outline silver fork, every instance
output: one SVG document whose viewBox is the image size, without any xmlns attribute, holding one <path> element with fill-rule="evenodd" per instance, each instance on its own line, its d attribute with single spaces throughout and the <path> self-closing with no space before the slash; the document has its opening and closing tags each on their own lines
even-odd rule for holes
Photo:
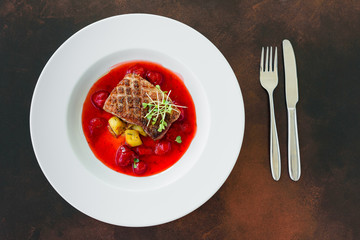
<svg viewBox="0 0 360 240">
<path fill-rule="evenodd" d="M 264 46 L 261 53 L 260 72 L 260 82 L 263 88 L 267 90 L 269 96 L 270 110 L 270 161 L 271 171 L 273 179 L 277 181 L 280 179 L 281 171 L 281 166 L 279 145 L 276 125 L 274 109 L 273 98 L 273 92 L 276 87 L 278 83 L 277 58 L 277 47 L 275 47 L 274 58 L 274 65 L 271 59 L 273 59 L 272 54 L 272 47 L 270 47 L 270 53 L 269 51 L 269 47 L 266 47 L 265 64 L 264 61 Z"/>
</svg>

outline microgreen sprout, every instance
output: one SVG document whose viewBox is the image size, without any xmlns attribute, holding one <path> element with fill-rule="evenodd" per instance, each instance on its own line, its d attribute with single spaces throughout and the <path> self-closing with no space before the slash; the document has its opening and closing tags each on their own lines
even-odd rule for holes
<svg viewBox="0 0 360 240">
<path fill-rule="evenodd" d="M 133 162 L 134 160 L 133 167 L 136 168 L 137 168 L 137 164 L 135 164 L 139 162 L 139 159 L 135 158 L 134 158 Z"/>
<path fill-rule="evenodd" d="M 148 120 L 147 127 L 150 123 L 154 126 L 160 118 L 158 132 L 162 132 L 167 126 L 168 125 L 165 119 L 166 117 L 166 113 L 171 114 L 173 110 L 179 112 L 180 114 L 180 110 L 176 108 L 186 108 L 186 106 L 180 106 L 172 103 L 169 97 L 171 93 L 171 89 L 169 92 L 165 91 L 162 91 L 159 85 L 154 86 L 160 91 L 161 95 L 161 99 L 160 99 L 157 91 L 157 97 L 154 101 L 146 92 L 147 97 L 151 100 L 147 103 L 142 103 L 143 108 L 148 108 L 148 113 L 143 117 Z"/>
<path fill-rule="evenodd" d="M 175 140 L 177 143 L 182 143 L 182 141 L 181 136 L 177 136 Z"/>
</svg>

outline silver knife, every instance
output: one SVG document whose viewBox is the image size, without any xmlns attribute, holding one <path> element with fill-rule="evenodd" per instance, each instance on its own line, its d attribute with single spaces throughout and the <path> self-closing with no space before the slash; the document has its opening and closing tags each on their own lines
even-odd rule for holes
<svg viewBox="0 0 360 240">
<path fill-rule="evenodd" d="M 296 111 L 296 105 L 298 101 L 298 82 L 297 75 L 296 62 L 294 52 L 290 41 L 285 39 L 283 42 L 283 55 L 284 59 L 285 79 L 285 90 L 287 107 L 288 117 L 288 165 L 290 178 L 294 181 L 298 181 L 300 177 L 301 173 L 300 155 L 299 148 Z"/>
</svg>

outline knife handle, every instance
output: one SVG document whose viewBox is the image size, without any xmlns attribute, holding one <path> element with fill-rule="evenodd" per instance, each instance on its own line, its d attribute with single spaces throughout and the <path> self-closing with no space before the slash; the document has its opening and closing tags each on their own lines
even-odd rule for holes
<svg viewBox="0 0 360 240">
<path fill-rule="evenodd" d="M 275 181 L 277 181 L 280 179 L 281 171 L 281 166 L 280 153 L 279 144 L 276 125 L 274 109 L 273 98 L 272 94 L 269 94 L 270 110 L 270 163 L 272 176 Z"/>
<path fill-rule="evenodd" d="M 299 148 L 298 134 L 297 123 L 296 108 L 288 108 L 288 162 L 289 172 L 290 178 L 294 181 L 298 181 L 300 177 L 301 173 L 300 155 Z"/>
</svg>

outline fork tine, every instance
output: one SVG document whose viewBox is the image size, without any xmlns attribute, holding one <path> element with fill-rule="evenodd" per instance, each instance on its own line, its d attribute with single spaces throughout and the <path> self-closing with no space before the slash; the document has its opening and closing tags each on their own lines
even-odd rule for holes
<svg viewBox="0 0 360 240">
<path fill-rule="evenodd" d="M 260 67 L 260 71 L 264 71 L 264 47 L 262 47 L 261 56 Z"/>
<path fill-rule="evenodd" d="M 263 71 L 268 71 L 269 69 L 268 63 L 269 57 L 269 49 L 270 48 L 266 47 L 266 51 L 265 64 L 265 70 Z"/>
<path fill-rule="evenodd" d="M 273 71 L 272 58 L 272 45 L 270 48 L 270 54 L 269 67 L 269 71 Z"/>
<path fill-rule="evenodd" d="M 274 59 L 274 71 L 278 72 L 277 71 L 278 60 L 277 57 L 278 57 L 277 52 L 277 47 L 275 47 L 275 51 L 274 56 L 275 54 Z"/>
</svg>

